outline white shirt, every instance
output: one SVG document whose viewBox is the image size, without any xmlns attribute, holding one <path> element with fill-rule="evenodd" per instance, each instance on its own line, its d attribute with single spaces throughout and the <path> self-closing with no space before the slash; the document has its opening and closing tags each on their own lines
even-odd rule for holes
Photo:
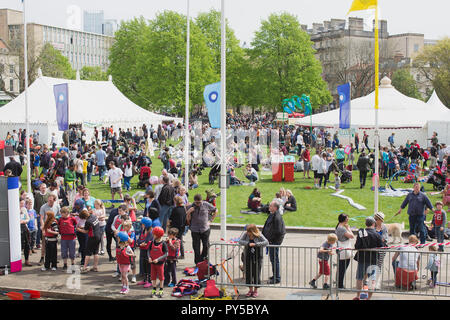
<svg viewBox="0 0 450 320">
<path fill-rule="evenodd" d="M 110 169 L 107 173 L 107 177 L 110 178 L 110 183 L 112 188 L 120 188 L 121 186 L 121 179 L 123 175 L 123 171 L 119 168 L 116 167 L 115 169 Z"/>
<path fill-rule="evenodd" d="M 303 145 L 304 139 L 303 141 L 303 136 L 300 134 L 297 135 L 297 140 L 296 144 L 299 145 Z"/>
<path fill-rule="evenodd" d="M 399 263 L 398 267 L 403 269 L 412 270 L 416 270 L 417 268 L 417 261 L 419 257 L 419 253 L 416 247 L 408 246 L 406 247 L 402 247 L 397 250 L 402 251 L 415 251 L 413 252 L 401 252 L 399 256 Z"/>
<path fill-rule="evenodd" d="M 316 154 L 312 157 L 311 162 L 312 170 L 315 171 L 317 171 L 321 161 L 321 159 L 319 155 Z"/>
</svg>

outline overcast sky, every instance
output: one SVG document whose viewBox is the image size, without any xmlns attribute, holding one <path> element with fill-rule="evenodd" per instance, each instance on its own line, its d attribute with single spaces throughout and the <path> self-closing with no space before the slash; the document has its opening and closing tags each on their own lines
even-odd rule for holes
<svg viewBox="0 0 450 320">
<path fill-rule="evenodd" d="M 310 29 L 313 22 L 320 22 L 334 18 L 345 19 L 348 10 L 353 0 L 225 0 L 226 4 L 225 10 L 227 19 L 239 40 L 248 42 L 252 40 L 255 31 L 259 29 L 261 20 L 265 20 L 272 13 L 277 13 L 285 11 L 296 15 L 302 24 L 307 24 Z M 82 10 L 104 10 L 106 19 L 128 20 L 134 17 L 143 16 L 150 19 L 154 18 L 156 13 L 166 10 L 171 10 L 186 14 L 187 0 L 123 0 L 26 0 L 27 12 L 27 21 L 62 27 L 67 27 L 68 15 L 67 10 L 70 5 L 78 6 Z M 450 20 L 448 16 L 450 9 L 450 0 L 379 0 L 380 8 L 380 18 L 388 20 L 388 33 L 393 34 L 412 32 L 425 34 L 425 39 L 440 39 L 446 36 L 450 36 Z M 199 12 L 206 12 L 212 8 L 220 10 L 221 0 L 190 0 L 191 16 L 195 17 Z M 0 0 L 0 8 L 7 8 L 22 10 L 21 0 Z M 373 14 L 369 12 L 349 15 L 365 18 L 365 24 L 367 29 L 371 28 Z"/>
</svg>

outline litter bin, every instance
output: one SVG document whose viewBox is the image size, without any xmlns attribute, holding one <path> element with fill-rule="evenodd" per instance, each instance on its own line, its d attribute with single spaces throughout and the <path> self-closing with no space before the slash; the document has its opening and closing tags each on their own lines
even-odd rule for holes
<svg viewBox="0 0 450 320">
<path fill-rule="evenodd" d="M 272 163 L 272 181 L 275 182 L 281 182 L 283 179 L 283 164 L 278 162 L 276 163 Z"/>
<path fill-rule="evenodd" d="M 230 174 L 227 174 L 226 177 L 226 188 L 228 189 L 230 186 L 231 177 Z M 219 188 L 221 188 L 221 177 L 219 174 Z"/>
<path fill-rule="evenodd" d="M 283 163 L 284 171 L 284 181 L 287 182 L 293 182 L 294 180 L 294 162 L 285 162 Z"/>
</svg>

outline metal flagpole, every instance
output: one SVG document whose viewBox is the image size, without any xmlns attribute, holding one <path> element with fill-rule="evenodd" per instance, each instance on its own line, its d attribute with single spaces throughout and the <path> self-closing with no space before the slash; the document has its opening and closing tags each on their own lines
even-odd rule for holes
<svg viewBox="0 0 450 320">
<path fill-rule="evenodd" d="M 378 186 L 379 182 L 379 127 L 378 120 L 379 98 L 379 36 L 378 13 L 378 3 L 375 8 L 375 182 L 374 191 L 375 195 L 374 204 L 374 213 L 378 212 L 379 204 L 379 190 Z"/>
<path fill-rule="evenodd" d="M 187 31 L 186 62 L 186 100 L 185 105 L 186 103 L 185 110 L 185 133 L 184 137 L 185 143 L 185 187 L 187 191 L 189 188 L 189 159 L 190 149 L 189 120 L 189 83 L 190 77 L 189 79 L 190 59 L 190 13 L 189 15 L 190 7 L 190 0 L 187 0 Z"/>
<path fill-rule="evenodd" d="M 221 239 L 226 242 L 226 208 L 227 210 L 226 177 L 227 172 L 226 161 L 227 156 L 226 153 L 226 36 L 225 13 L 225 0 L 221 0 L 221 186 L 220 190 L 221 194 L 221 211 L 220 215 L 221 223 Z"/>
<path fill-rule="evenodd" d="M 27 34 L 26 13 L 26 9 L 25 0 L 22 0 L 23 4 L 23 17 L 24 33 L 23 31 L 24 39 L 24 74 L 25 86 L 24 90 L 25 94 L 25 111 L 26 133 L 25 140 L 27 159 L 27 190 L 28 194 L 32 194 L 31 183 L 31 177 L 30 154 L 30 145 L 29 141 L 30 133 L 29 123 L 28 100 L 28 96 L 27 92 L 28 86 L 28 74 L 27 51 Z"/>
</svg>

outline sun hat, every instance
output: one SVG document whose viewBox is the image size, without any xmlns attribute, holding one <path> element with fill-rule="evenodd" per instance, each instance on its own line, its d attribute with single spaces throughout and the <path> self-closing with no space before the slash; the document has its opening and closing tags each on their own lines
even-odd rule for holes
<svg viewBox="0 0 450 320">
<path fill-rule="evenodd" d="M 377 218 L 381 220 L 382 221 L 384 221 L 385 216 L 384 213 L 380 212 L 378 212 L 374 214 L 374 218 Z"/>
</svg>

